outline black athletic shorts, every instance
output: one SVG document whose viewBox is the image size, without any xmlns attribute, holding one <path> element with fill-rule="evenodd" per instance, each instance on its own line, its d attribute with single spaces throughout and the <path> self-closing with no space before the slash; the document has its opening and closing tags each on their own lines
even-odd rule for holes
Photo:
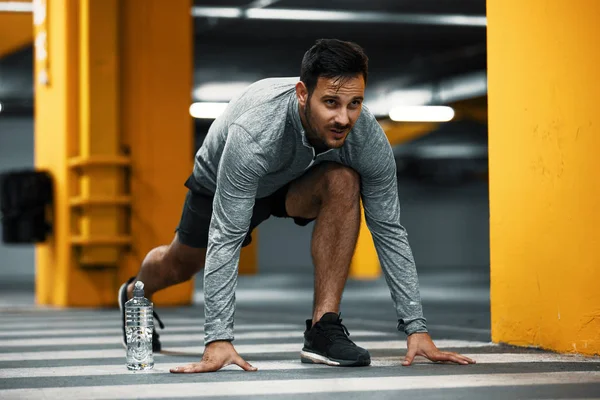
<svg viewBox="0 0 600 400">
<path fill-rule="evenodd" d="M 197 184 L 191 175 L 184 185 L 189 188 L 184 203 L 180 221 L 176 231 L 180 242 L 188 246 L 196 248 L 207 248 L 209 230 L 212 214 L 213 194 L 207 189 L 197 186 Z M 287 213 L 285 207 L 285 200 L 290 184 L 287 184 L 268 197 L 256 199 L 248 232 L 243 242 L 242 247 L 249 245 L 252 240 L 251 234 L 254 229 L 272 215 L 276 217 L 285 218 L 293 218 L 297 225 L 304 226 L 315 220 L 296 217 L 290 217 Z"/>
</svg>

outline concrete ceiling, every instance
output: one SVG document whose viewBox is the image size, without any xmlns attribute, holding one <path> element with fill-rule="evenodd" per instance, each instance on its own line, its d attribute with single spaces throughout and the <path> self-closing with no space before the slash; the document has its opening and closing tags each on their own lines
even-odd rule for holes
<svg viewBox="0 0 600 400">
<path fill-rule="evenodd" d="M 326 2 L 314 0 L 194 0 L 195 58 L 194 86 L 190 100 L 209 100 L 215 84 L 234 83 L 231 92 L 235 92 L 236 86 L 269 76 L 298 76 L 302 54 L 319 38 L 328 37 L 354 41 L 364 47 L 370 59 L 370 82 L 367 91 L 367 101 L 388 103 L 402 97 L 402 93 L 429 91 L 435 97 L 428 102 L 444 103 L 453 100 L 451 93 L 463 98 L 485 95 L 486 45 L 485 0 L 372 0 L 368 2 L 360 0 L 331 0 Z M 28 47 L 0 60 L 0 102 L 17 105 L 26 110 L 33 103 L 32 50 Z M 277 20 L 278 15 L 289 19 Z"/>
</svg>

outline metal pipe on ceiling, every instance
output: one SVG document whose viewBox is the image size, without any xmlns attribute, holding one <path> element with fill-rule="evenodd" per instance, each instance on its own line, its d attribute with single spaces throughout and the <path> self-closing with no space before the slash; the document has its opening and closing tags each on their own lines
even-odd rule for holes
<svg viewBox="0 0 600 400">
<path fill-rule="evenodd" d="M 449 14 L 422 14 L 392 13 L 369 11 L 318 10 L 314 9 L 287 9 L 265 8 L 251 8 L 247 9 L 232 7 L 216 7 L 194 6 L 191 11 L 193 17 L 236 19 L 279 20 L 288 20 L 330 22 L 380 23 L 426 25 L 438 25 L 484 27 L 488 25 L 486 16 Z"/>
</svg>

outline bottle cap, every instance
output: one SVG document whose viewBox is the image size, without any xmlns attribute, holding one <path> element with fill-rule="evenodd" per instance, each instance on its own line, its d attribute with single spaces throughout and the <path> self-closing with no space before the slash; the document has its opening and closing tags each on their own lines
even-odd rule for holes
<svg viewBox="0 0 600 400">
<path fill-rule="evenodd" d="M 134 285 L 133 296 L 136 297 L 143 297 L 144 295 L 144 286 L 143 282 L 138 280 Z"/>
</svg>

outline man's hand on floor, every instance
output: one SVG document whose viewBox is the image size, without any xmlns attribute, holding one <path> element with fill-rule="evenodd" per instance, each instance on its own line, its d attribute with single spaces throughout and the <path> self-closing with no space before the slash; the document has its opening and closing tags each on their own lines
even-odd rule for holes
<svg viewBox="0 0 600 400">
<path fill-rule="evenodd" d="M 425 357 L 434 362 L 451 362 L 466 365 L 475 363 L 475 361 L 457 353 L 440 351 L 435 345 L 428 333 L 415 333 L 408 336 L 407 343 L 407 347 L 408 351 L 402 364 L 404 366 L 410 366 L 417 355 Z"/>
<path fill-rule="evenodd" d="M 175 373 L 192 373 L 213 372 L 217 371 L 226 366 L 234 364 L 237 365 L 246 371 L 257 371 L 257 369 L 245 361 L 237 352 L 231 342 L 227 341 L 216 341 L 208 344 L 205 348 L 202 360 L 200 362 L 174 368 L 169 371 Z"/>
</svg>

